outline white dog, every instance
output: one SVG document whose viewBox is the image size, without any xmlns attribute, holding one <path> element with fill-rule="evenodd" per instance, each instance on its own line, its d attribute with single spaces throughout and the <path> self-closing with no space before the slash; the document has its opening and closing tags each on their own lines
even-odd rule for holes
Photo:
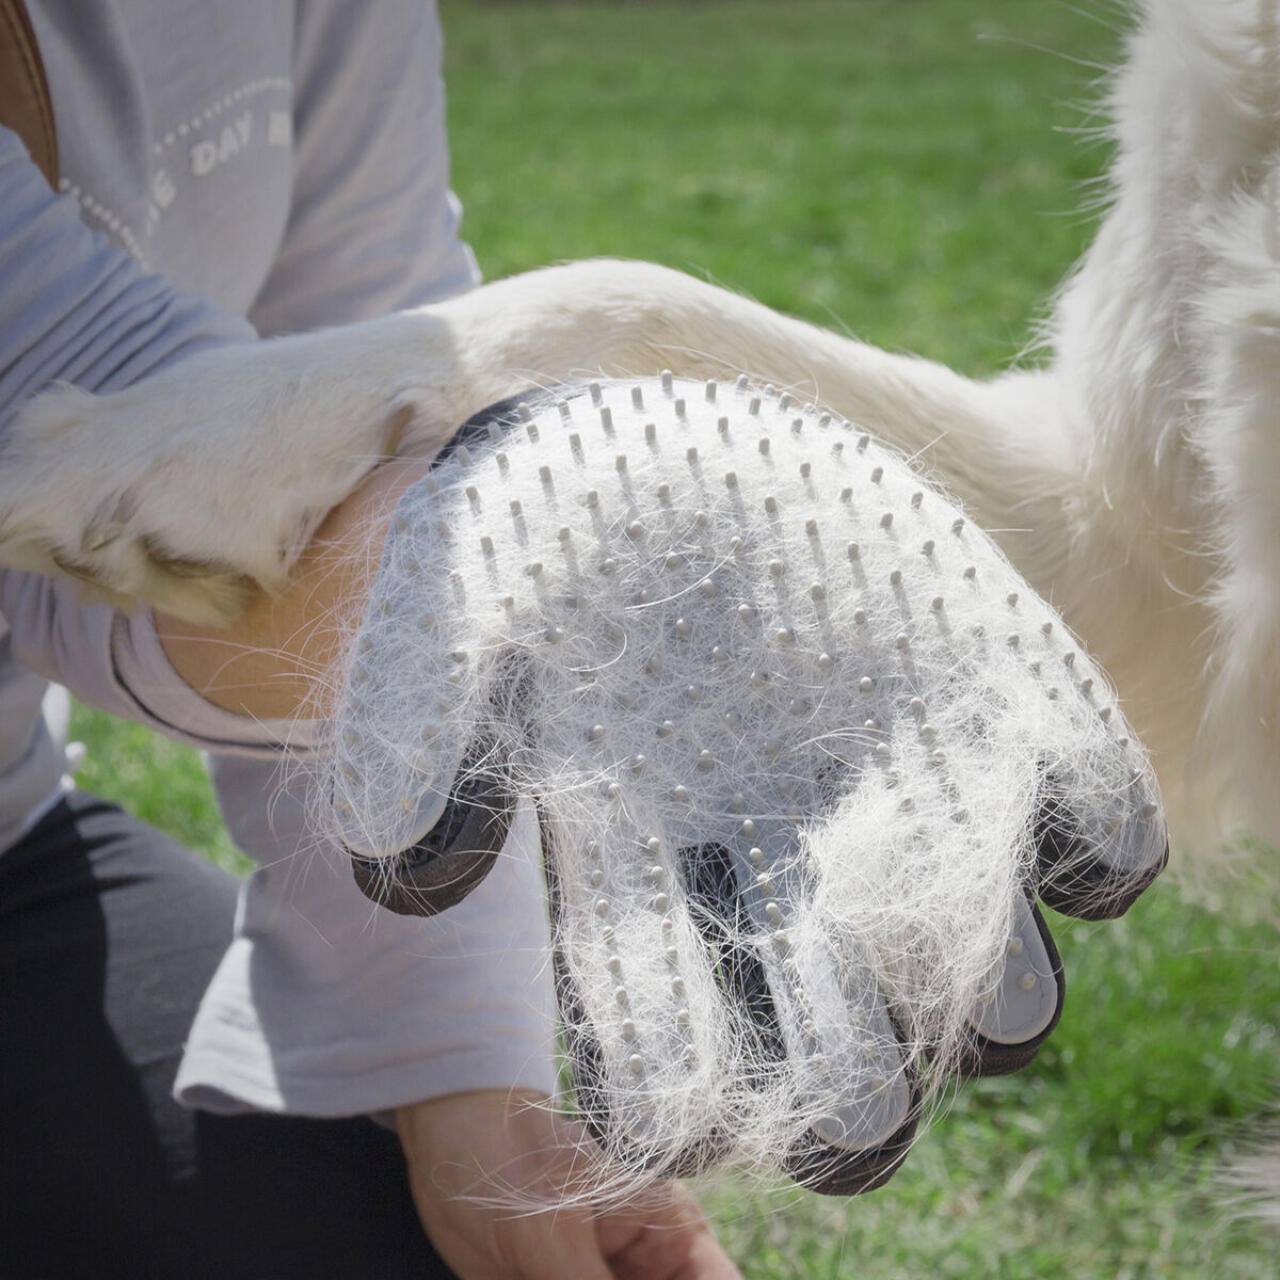
<svg viewBox="0 0 1280 1280">
<path fill-rule="evenodd" d="M 893 355 L 796 321 L 670 270 L 627 262 L 588 262 L 533 272 L 424 310 L 337 330 L 208 352 L 127 391 L 98 398 L 66 387 L 32 402 L 13 427 L 0 470 L 0 561 L 17 566 L 74 573 L 117 599 L 142 600 L 197 620 L 225 617 L 243 580 L 278 586 L 325 511 L 341 500 L 388 449 L 431 450 L 473 412 L 531 384 L 588 373 L 716 376 L 739 371 L 803 390 L 929 466 L 1039 592 L 1052 600 L 1118 686 L 1128 718 L 1151 749 L 1169 806 L 1175 846 L 1212 851 L 1232 829 L 1280 841 L 1280 394 L 1280 4 L 1275 0 L 1147 0 L 1112 97 L 1118 142 L 1113 204 L 1093 245 L 1057 301 L 1050 366 L 978 383 L 931 363 Z"/>
</svg>

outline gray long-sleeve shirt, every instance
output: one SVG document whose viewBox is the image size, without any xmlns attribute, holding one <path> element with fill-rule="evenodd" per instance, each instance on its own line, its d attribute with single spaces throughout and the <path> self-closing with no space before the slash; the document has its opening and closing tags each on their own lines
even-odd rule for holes
<svg viewBox="0 0 1280 1280">
<path fill-rule="evenodd" d="M 60 378 L 97 391 L 125 386 L 206 346 L 358 319 L 448 296 L 475 283 L 474 261 L 458 234 L 458 206 L 449 190 L 437 17 L 428 0 L 56 0 L 28 0 L 51 88 L 60 147 L 61 191 L 51 193 L 16 136 L 0 128 L 0 430 L 25 399 Z M 65 769 L 60 747 L 39 713 L 48 678 L 87 700 L 213 750 L 219 800 L 236 841 L 263 864 L 243 890 L 235 939 L 201 1005 L 178 1082 L 180 1097 L 222 1110 L 248 1106 L 329 1115 L 378 1110 L 456 1089 L 517 1084 L 552 1089 L 551 1012 L 534 820 L 524 813 L 501 867 L 469 901 L 435 922 L 372 915 L 339 859 L 297 852 L 303 837 L 298 797 L 276 794 L 276 729 L 220 711 L 183 685 L 164 658 L 149 613 L 132 618 L 80 602 L 72 585 L 5 570 L 0 573 L 0 848 L 13 841 L 57 789 Z"/>
</svg>

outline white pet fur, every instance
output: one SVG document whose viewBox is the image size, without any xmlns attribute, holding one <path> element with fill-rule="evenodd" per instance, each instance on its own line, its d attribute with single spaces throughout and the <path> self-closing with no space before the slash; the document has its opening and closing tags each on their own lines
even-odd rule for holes
<svg viewBox="0 0 1280 1280">
<path fill-rule="evenodd" d="M 800 389 L 928 464 L 981 526 L 996 531 L 1015 567 L 1061 611 L 1120 689 L 1127 715 L 1152 750 L 1168 803 L 1175 843 L 1212 851 L 1226 833 L 1246 826 L 1272 844 L 1280 839 L 1280 366 L 1280 34 L 1276 0 L 1149 0 L 1112 93 L 1118 141 L 1113 204 L 1092 247 L 1061 293 L 1052 326 L 1050 366 L 982 382 L 821 331 L 674 272 L 634 263 L 590 262 L 534 272 L 422 311 L 351 328 L 200 355 L 136 388 L 100 399 L 69 389 L 43 395 L 17 420 L 0 467 L 0 555 L 7 563 L 66 568 L 121 597 L 141 597 L 199 618 L 224 613 L 237 576 L 277 585 L 323 511 L 346 492 L 401 428 L 408 448 L 431 450 L 470 412 L 530 383 L 585 373 L 652 373 L 665 365 L 692 377 L 742 371 Z"/>
<path fill-rule="evenodd" d="M 1153 778 L 1101 672 L 988 539 L 893 452 L 852 426 L 768 388 L 664 378 L 601 385 L 474 434 L 399 503 L 343 692 L 317 756 L 316 829 L 368 857 L 393 857 L 429 830 L 463 767 L 504 774 L 512 791 L 537 798 L 557 893 L 556 940 L 569 1034 L 598 1046 L 577 1098 L 621 1167 L 726 1166 L 776 1176 L 781 1166 L 803 1177 L 887 1143 L 983 1039 L 1007 1048 L 1036 1041 L 1057 1019 L 1059 983 L 1022 891 L 1037 871 L 1038 822 L 1049 790 L 1059 831 L 1080 839 L 1049 873 L 1078 911 L 1096 912 L 1141 887 L 1163 864 L 1167 841 Z M 728 945 L 760 975 L 750 984 L 774 1011 L 767 1020 L 715 980 L 718 949 Z M 709 870 L 723 889 L 696 892 Z M 785 1053 L 763 1043 L 770 1023 Z"/>
</svg>

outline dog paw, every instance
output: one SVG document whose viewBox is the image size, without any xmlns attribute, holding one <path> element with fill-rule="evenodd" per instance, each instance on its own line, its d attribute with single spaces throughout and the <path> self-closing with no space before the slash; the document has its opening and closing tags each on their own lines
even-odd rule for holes
<svg viewBox="0 0 1280 1280">
<path fill-rule="evenodd" d="M 344 498 L 423 412 L 426 393 L 358 379 L 335 347 L 286 341 L 208 351 L 126 390 L 98 396 L 70 386 L 59 386 L 30 401 L 8 428 L 0 461 L 0 564 L 71 577 L 83 584 L 87 594 L 129 609 L 145 603 L 200 624 L 219 624 L 233 617 L 250 587 L 278 588 L 326 512 Z"/>
<path fill-rule="evenodd" d="M 22 411 L 9 430 L 0 462 L 0 564 L 76 579 L 87 595 L 132 610 L 142 601 L 201 623 L 219 623 L 234 615 L 250 581 L 260 576 L 261 568 L 198 533 L 210 523 L 205 511 L 219 502 L 216 478 L 207 477 L 200 494 L 188 479 L 181 453 L 156 446 L 155 431 L 147 431 L 146 416 L 160 408 L 143 389 L 99 397 L 65 385 L 38 397 Z"/>
</svg>

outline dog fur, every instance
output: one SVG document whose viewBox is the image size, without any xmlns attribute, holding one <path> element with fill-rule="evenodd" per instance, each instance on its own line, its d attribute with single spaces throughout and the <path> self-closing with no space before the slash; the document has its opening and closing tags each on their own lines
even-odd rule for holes
<svg viewBox="0 0 1280 1280">
<path fill-rule="evenodd" d="M 353 327 L 204 353 L 136 387 L 104 397 L 62 387 L 35 399 L 12 425 L 0 461 L 0 562 L 74 574 L 117 601 L 142 600 L 202 621 L 227 617 L 245 580 L 276 588 L 319 521 L 402 435 L 402 450 L 432 452 L 469 413 L 531 384 L 590 374 L 751 375 L 799 389 L 919 459 L 997 539 L 1020 572 L 1057 607 L 1118 686 L 1128 717 L 1153 753 L 1181 853 L 1213 851 L 1238 830 L 1280 842 L 1280 320 L 1280 0 L 1146 0 L 1110 94 L 1117 144 L 1112 203 L 1092 247 L 1060 291 L 1050 328 L 1048 364 L 983 382 L 823 331 L 676 272 L 640 263 L 593 261 L 535 271 L 426 309 Z M 1258 1177 L 1280 1186 L 1280 1163 L 1262 1161 Z"/>
</svg>

